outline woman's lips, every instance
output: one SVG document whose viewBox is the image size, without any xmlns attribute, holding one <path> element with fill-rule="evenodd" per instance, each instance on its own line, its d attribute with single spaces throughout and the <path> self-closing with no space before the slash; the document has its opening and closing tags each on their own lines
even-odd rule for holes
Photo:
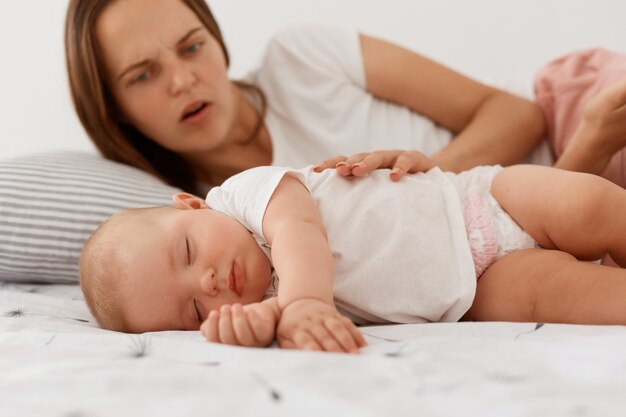
<svg viewBox="0 0 626 417">
<path fill-rule="evenodd" d="M 244 290 L 244 281 L 243 272 L 235 260 L 232 265 L 231 272 L 228 278 L 228 288 L 235 293 L 241 298 L 243 294 Z"/>
<path fill-rule="evenodd" d="M 211 103 L 203 101 L 196 101 L 186 106 L 182 113 L 180 121 L 184 124 L 196 124 L 203 121 L 208 115 L 212 106 Z"/>
</svg>

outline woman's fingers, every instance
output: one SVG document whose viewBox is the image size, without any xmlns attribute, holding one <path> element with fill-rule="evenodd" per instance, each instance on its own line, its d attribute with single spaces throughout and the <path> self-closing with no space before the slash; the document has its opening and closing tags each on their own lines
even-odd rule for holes
<svg viewBox="0 0 626 417">
<path fill-rule="evenodd" d="M 426 172 L 431 169 L 436 165 L 434 161 L 417 151 L 412 151 L 410 152 L 404 152 L 397 157 L 390 174 L 390 178 L 395 181 L 398 180 L 408 173 Z"/>
<path fill-rule="evenodd" d="M 326 169 L 332 168 L 336 168 L 337 164 L 346 160 L 348 158 L 344 156 L 337 156 L 332 158 L 331 158 L 324 161 L 314 166 L 313 169 L 316 172 L 321 172 Z"/>
<path fill-rule="evenodd" d="M 343 176 L 353 176 L 362 177 L 366 176 L 373 170 L 381 168 L 390 168 L 397 155 L 402 151 L 374 151 L 376 152 L 365 153 L 361 153 L 354 155 L 339 163 L 336 168 L 338 173 Z"/>
</svg>

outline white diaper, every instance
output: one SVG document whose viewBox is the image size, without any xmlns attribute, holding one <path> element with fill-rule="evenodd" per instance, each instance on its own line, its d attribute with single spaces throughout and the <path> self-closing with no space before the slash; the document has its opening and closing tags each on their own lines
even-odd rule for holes
<svg viewBox="0 0 626 417">
<path fill-rule="evenodd" d="M 499 166 L 480 166 L 458 174 L 446 173 L 455 186 L 459 195 L 463 206 L 466 230 L 470 247 L 474 261 L 477 278 L 496 260 L 516 250 L 532 248 L 537 246 L 536 241 L 517 224 L 502 208 L 490 192 L 493 179 L 503 168 Z"/>
</svg>

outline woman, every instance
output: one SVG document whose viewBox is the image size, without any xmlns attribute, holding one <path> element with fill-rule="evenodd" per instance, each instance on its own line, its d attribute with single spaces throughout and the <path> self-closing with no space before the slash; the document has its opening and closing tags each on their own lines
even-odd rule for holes
<svg viewBox="0 0 626 417">
<path fill-rule="evenodd" d="M 391 148 L 420 150 L 444 169 L 457 171 L 481 164 L 509 164 L 517 161 L 539 142 L 546 129 L 539 109 L 531 102 L 478 83 L 414 53 L 387 42 L 364 35 L 325 28 L 307 27 L 284 32 L 272 41 L 261 65 L 245 82 L 232 81 L 227 78 L 228 54 L 217 23 L 203 0 L 71 0 L 66 21 L 67 62 L 74 104 L 86 131 L 104 156 L 155 174 L 172 184 L 193 192 L 198 182 L 217 184 L 243 169 L 266 164 L 299 166 L 315 163 L 334 155 Z"/>
</svg>

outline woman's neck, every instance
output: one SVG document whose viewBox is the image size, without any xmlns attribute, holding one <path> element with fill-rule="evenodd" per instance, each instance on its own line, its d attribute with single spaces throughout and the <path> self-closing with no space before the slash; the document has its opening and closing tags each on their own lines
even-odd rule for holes
<svg viewBox="0 0 626 417">
<path fill-rule="evenodd" d="M 259 112 L 242 92 L 239 87 L 233 84 L 236 107 L 236 121 L 229 138 L 221 148 L 207 152 L 185 155 L 185 159 L 191 164 L 199 180 L 214 185 L 219 185 L 229 177 L 247 169 L 259 166 L 272 164 L 272 145 L 270 135 L 264 123 L 257 129 L 259 121 Z"/>
</svg>

